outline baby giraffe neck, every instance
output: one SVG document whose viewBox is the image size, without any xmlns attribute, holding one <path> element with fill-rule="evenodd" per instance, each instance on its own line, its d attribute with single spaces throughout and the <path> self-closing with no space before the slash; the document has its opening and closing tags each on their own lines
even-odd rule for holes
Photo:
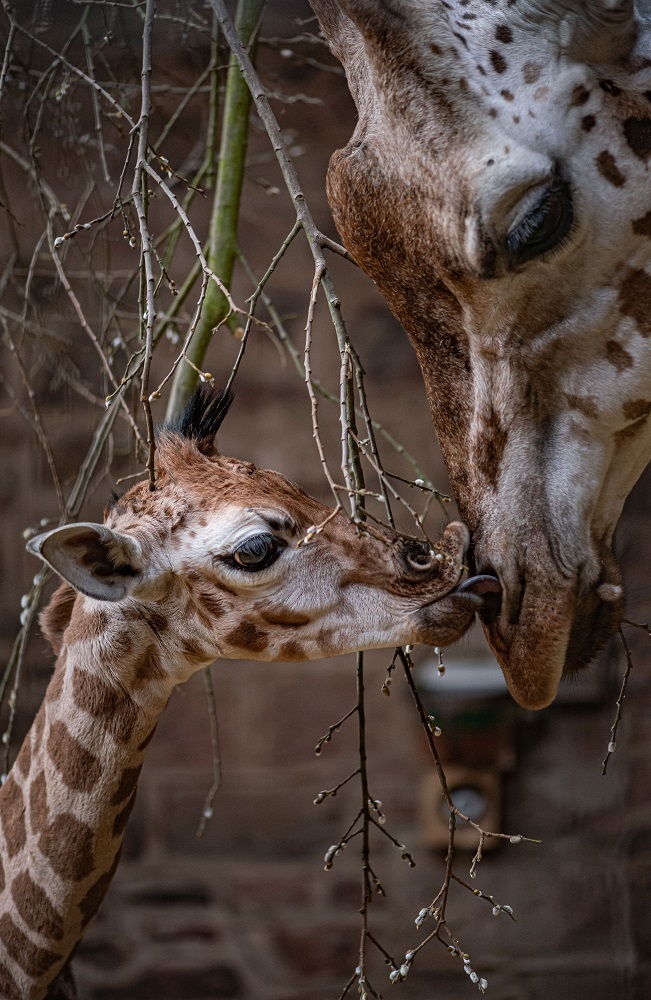
<svg viewBox="0 0 651 1000">
<path fill-rule="evenodd" d="M 135 799 L 136 786 L 145 750 L 173 686 L 159 659 L 151 629 L 143 621 L 120 628 L 106 621 L 89 625 L 89 616 L 77 605 L 44 700 L 0 795 L 0 996 L 6 1000 L 41 1000 L 74 949 L 101 902 L 117 867 L 125 827 Z M 94 617 L 116 618 L 95 609 Z M 148 642 L 134 642 L 144 630 Z"/>
</svg>

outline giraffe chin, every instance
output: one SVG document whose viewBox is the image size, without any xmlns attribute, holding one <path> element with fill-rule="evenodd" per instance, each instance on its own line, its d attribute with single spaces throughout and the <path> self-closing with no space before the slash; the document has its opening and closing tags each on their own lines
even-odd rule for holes
<svg viewBox="0 0 651 1000">
<path fill-rule="evenodd" d="M 604 584 L 577 598 L 575 588 L 555 593 L 553 600 L 545 602 L 542 614 L 535 601 L 523 603 L 516 626 L 505 624 L 490 606 L 480 613 L 487 639 L 503 671 L 510 694 L 521 707 L 531 710 L 539 710 L 547 707 L 554 701 L 563 678 L 571 676 L 587 668 L 619 626 L 624 613 L 623 589 L 616 583 Z"/>
</svg>

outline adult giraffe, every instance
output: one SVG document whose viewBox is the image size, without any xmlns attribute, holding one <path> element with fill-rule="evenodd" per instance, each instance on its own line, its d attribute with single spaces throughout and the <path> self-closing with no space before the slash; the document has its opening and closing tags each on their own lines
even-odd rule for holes
<svg viewBox="0 0 651 1000">
<path fill-rule="evenodd" d="M 348 146 L 332 156 L 328 179 L 329 198 L 339 232 L 358 263 L 372 276 L 410 336 L 422 368 L 432 413 L 462 516 L 472 530 L 476 568 L 497 571 L 504 591 L 501 612 L 483 623 L 514 698 L 529 709 L 551 703 L 562 675 L 585 666 L 615 628 L 623 613 L 623 591 L 612 549 L 613 533 L 625 499 L 651 455 L 651 189 L 648 185 L 651 129 L 651 8 L 634 10 L 633 0 L 310 0 L 334 53 L 342 60 L 360 117 Z"/>
<path fill-rule="evenodd" d="M 27 546 L 66 579 L 43 614 L 43 627 L 59 657 L 45 699 L 0 792 L 0 999 L 37 1000 L 71 995 L 69 983 L 54 982 L 98 908 L 113 877 L 146 748 L 174 687 L 218 657 L 267 660 L 309 660 L 353 650 L 415 642 L 447 644 L 465 632 L 479 607 L 500 588 L 493 576 L 461 580 L 469 535 L 462 523 L 449 524 L 435 550 L 417 543 L 359 533 L 342 512 L 336 514 L 278 474 L 217 455 L 212 442 L 230 399 L 199 390 L 182 421 L 159 439 L 157 490 L 141 482 L 110 508 L 104 524 L 68 524 L 33 539 Z"/>
</svg>

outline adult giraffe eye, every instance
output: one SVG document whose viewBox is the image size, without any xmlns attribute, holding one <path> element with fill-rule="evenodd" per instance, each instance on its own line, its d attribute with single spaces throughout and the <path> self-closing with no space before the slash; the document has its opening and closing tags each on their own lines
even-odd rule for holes
<svg viewBox="0 0 651 1000">
<path fill-rule="evenodd" d="M 232 560 L 240 568 L 250 572 L 264 569 L 271 565 L 278 557 L 283 548 L 284 544 L 272 534 L 266 533 L 253 536 L 240 544 L 232 553 Z"/>
<path fill-rule="evenodd" d="M 507 237 L 507 248 L 515 264 L 520 264 L 537 257 L 557 247 L 568 235 L 572 227 L 574 214 L 570 189 L 568 183 L 556 180 L 545 192 L 530 213 L 513 228 Z"/>
</svg>

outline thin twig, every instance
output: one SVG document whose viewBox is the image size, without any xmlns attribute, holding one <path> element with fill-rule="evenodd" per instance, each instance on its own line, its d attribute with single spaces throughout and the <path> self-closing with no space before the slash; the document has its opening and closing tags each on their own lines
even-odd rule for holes
<svg viewBox="0 0 651 1000">
<path fill-rule="evenodd" d="M 196 834 L 197 839 L 202 837 L 209 819 L 212 818 L 214 800 L 222 784 L 222 771 L 218 721 L 214 688 L 209 666 L 203 672 L 203 676 L 206 693 L 210 730 L 213 775 L 213 779 L 203 804 L 202 812 Z"/>
<path fill-rule="evenodd" d="M 625 652 L 626 660 L 626 666 L 618 698 L 616 704 L 616 715 L 610 731 L 610 740 L 608 746 L 606 755 L 602 763 L 602 777 L 606 774 L 609 760 L 616 748 L 616 741 L 618 728 L 622 718 L 623 704 L 626 696 L 626 692 L 630 674 L 633 666 L 631 652 L 620 625 L 618 629 L 618 633 Z M 647 626 L 637 626 L 644 629 L 648 631 Z M 628 621 L 627 620 L 625 624 L 636 624 Z"/>
</svg>

